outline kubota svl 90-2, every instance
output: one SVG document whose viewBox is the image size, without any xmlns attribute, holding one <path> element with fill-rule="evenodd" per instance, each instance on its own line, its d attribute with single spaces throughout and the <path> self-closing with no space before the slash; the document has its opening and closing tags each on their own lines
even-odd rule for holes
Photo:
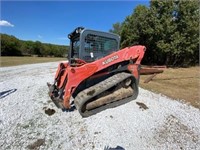
<svg viewBox="0 0 200 150">
<path fill-rule="evenodd" d="M 138 94 L 138 90 L 140 63 L 144 55 L 146 47 L 139 45 L 135 46 L 127 47 L 123 49 L 119 50 L 120 37 L 116 34 L 97 31 L 81 28 L 83 27 L 78 27 L 71 33 L 67 36 L 70 40 L 70 49 L 68 57 L 68 62 L 64 62 L 59 64 L 55 77 L 55 81 L 52 85 L 48 83 L 49 89 L 49 94 L 56 106 L 62 109 L 66 109 L 70 110 L 73 104 L 76 108 L 83 117 L 87 117 L 103 110 L 121 105 L 137 98 Z M 74 100 L 70 98 L 73 96 Z"/>
</svg>

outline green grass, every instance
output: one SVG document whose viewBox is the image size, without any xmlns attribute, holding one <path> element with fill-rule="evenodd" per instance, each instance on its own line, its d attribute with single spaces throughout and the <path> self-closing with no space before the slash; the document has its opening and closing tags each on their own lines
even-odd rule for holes
<svg viewBox="0 0 200 150">
<path fill-rule="evenodd" d="M 179 68 L 173 69 L 171 68 L 165 69 L 163 73 L 159 74 L 155 77 L 154 76 L 153 80 L 148 83 L 144 83 L 144 81 L 149 75 L 147 76 L 143 75 L 141 76 L 140 85 L 143 88 L 157 93 L 161 93 L 165 95 L 174 99 L 179 99 L 184 100 L 189 103 L 193 106 L 197 108 L 200 108 L 200 82 L 200 67 L 191 67 L 189 68 Z"/>
<path fill-rule="evenodd" d="M 0 59 L 0 66 L 3 67 L 14 66 L 26 64 L 33 64 L 38 63 L 51 62 L 60 61 L 64 61 L 67 59 L 65 58 L 49 57 L 13 57 L 1 56 Z"/>
</svg>

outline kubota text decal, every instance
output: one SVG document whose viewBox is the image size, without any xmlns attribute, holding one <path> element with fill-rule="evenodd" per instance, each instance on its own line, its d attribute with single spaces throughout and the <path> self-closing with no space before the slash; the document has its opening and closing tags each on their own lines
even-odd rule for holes
<svg viewBox="0 0 200 150">
<path fill-rule="evenodd" d="M 102 65 L 105 65 L 109 63 L 114 61 L 115 60 L 119 58 L 119 57 L 120 56 L 117 55 L 113 56 L 109 58 L 102 62 Z"/>
</svg>

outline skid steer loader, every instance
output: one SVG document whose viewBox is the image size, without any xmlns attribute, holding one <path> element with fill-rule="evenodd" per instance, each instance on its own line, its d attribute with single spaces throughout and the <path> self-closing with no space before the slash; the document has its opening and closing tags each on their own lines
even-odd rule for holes
<svg viewBox="0 0 200 150">
<path fill-rule="evenodd" d="M 49 95 L 56 106 L 64 110 L 70 110 L 74 104 L 77 110 L 78 110 L 82 117 L 87 117 L 97 113 L 103 110 L 121 105 L 137 98 L 138 94 L 138 87 L 140 72 L 140 63 L 144 55 L 146 49 L 145 46 L 139 45 L 124 48 L 120 50 L 119 47 L 120 41 L 120 37 L 116 34 L 86 29 L 82 27 L 78 27 L 71 33 L 67 36 L 70 40 L 70 48 L 67 62 L 63 62 L 59 64 L 55 77 L 54 84 L 47 83 L 49 90 Z"/>
</svg>

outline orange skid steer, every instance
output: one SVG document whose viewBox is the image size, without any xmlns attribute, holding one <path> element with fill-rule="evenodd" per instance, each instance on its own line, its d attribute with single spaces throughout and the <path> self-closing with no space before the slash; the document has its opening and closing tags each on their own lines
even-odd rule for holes
<svg viewBox="0 0 200 150">
<path fill-rule="evenodd" d="M 121 105 L 137 98 L 138 94 L 138 87 L 140 72 L 140 63 L 144 55 L 146 49 L 145 46 L 138 45 L 130 47 L 125 48 L 120 50 L 119 45 L 120 37 L 116 34 L 86 29 L 82 27 L 78 27 L 71 33 L 67 36 L 70 40 L 70 48 L 68 58 L 68 62 L 63 62 L 59 64 L 55 77 L 54 84 L 48 84 L 49 90 L 49 95 L 56 106 L 64 110 L 70 110 L 75 105 L 76 109 L 78 110 L 82 117 L 87 117 L 97 113 L 103 110 Z"/>
</svg>

